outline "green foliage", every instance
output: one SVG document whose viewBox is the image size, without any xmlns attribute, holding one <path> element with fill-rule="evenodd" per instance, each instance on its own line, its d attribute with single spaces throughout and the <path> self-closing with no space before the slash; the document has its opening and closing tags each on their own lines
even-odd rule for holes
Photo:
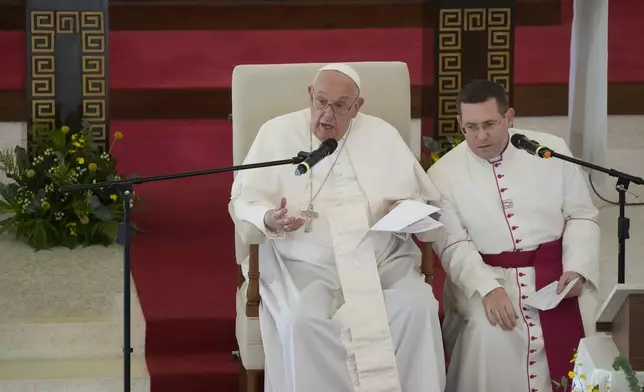
<svg viewBox="0 0 644 392">
<path fill-rule="evenodd" d="M 580 373 L 582 365 L 577 358 L 576 348 L 571 363 L 574 363 L 574 370 L 569 371 L 568 378 L 562 377 L 561 381 L 559 382 L 552 380 L 552 382 L 555 386 L 557 391 L 566 392 L 583 392 L 587 392 L 600 392 L 600 388 L 599 384 L 586 385 L 588 380 L 587 375 Z M 615 371 L 623 371 L 629 385 L 629 392 L 644 392 L 644 386 L 640 386 L 639 383 L 636 372 L 632 369 L 628 360 L 622 356 L 617 356 L 614 361 L 612 366 Z M 577 388 L 573 391 L 572 389 L 573 385 L 569 380 L 571 381 L 576 380 L 582 387 L 582 389 Z"/>
<path fill-rule="evenodd" d="M 464 140 L 462 135 L 459 134 L 455 136 L 443 136 L 436 139 L 429 137 L 423 137 L 423 141 L 424 149 L 428 151 L 427 153 L 422 152 L 420 162 L 422 167 L 426 171 L 430 168 L 432 164 L 436 162 L 443 156 L 454 148 Z"/>
<path fill-rule="evenodd" d="M 63 194 L 58 191 L 61 185 L 94 183 L 122 179 L 116 170 L 116 162 L 110 152 L 115 142 L 123 137 L 122 133 L 116 132 L 109 151 L 101 153 L 94 141 L 91 133 L 84 125 L 75 130 L 63 126 L 45 135 L 30 129 L 32 148 L 29 152 L 20 146 L 0 152 L 0 169 L 11 181 L 5 184 L 0 183 L 0 234 L 9 231 L 36 250 L 47 249 L 58 246 L 73 248 L 78 246 L 103 245 L 108 246 L 116 242 L 118 224 L 122 222 L 123 206 L 122 196 L 118 192 L 108 189 L 82 190 Z"/>
<path fill-rule="evenodd" d="M 619 356 L 615 358 L 612 366 L 614 370 L 618 371 L 622 371 L 625 375 L 629 386 L 630 392 L 644 392 L 644 385 L 640 386 L 639 383 L 636 372 L 632 368 L 627 358 Z"/>
</svg>

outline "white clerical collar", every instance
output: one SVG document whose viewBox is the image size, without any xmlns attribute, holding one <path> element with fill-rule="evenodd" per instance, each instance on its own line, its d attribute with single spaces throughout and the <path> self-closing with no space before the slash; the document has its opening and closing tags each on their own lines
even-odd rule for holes
<svg viewBox="0 0 644 392">
<path fill-rule="evenodd" d="M 475 154 L 469 147 L 467 147 L 470 154 L 472 156 L 479 162 L 483 163 L 494 164 L 503 161 L 504 157 L 508 157 L 512 152 L 513 147 L 510 142 L 510 137 L 512 133 L 509 131 L 509 136 L 505 148 L 501 151 L 500 155 L 494 158 L 490 159 L 484 159 Z"/>
</svg>

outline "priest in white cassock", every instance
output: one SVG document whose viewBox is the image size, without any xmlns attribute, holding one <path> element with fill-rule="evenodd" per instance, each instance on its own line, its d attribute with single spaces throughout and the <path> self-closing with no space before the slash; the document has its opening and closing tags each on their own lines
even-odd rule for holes
<svg viewBox="0 0 644 392">
<path fill-rule="evenodd" d="M 267 392 L 437 392 L 445 390 L 444 356 L 436 299 L 420 270 L 421 252 L 408 234 L 366 232 L 401 200 L 412 199 L 427 201 L 439 199 L 437 192 L 396 129 L 381 119 L 361 113 L 360 78 L 354 69 L 345 64 L 331 64 L 320 69 L 309 89 L 309 108 L 270 119 L 261 127 L 244 163 L 278 160 L 293 156 L 302 151 L 315 151 L 327 138 L 338 140 L 337 149 L 303 175 L 295 177 L 293 166 L 283 166 L 239 172 L 232 187 L 232 202 L 237 219 L 250 222 L 265 234 L 266 239 L 260 246 L 260 323 L 265 353 L 265 387 Z"/>
<path fill-rule="evenodd" d="M 557 159 L 542 159 L 510 144 L 511 135 L 519 133 L 564 155 L 571 153 L 562 138 L 548 134 L 512 128 L 514 114 L 503 87 L 490 81 L 477 80 L 464 87 L 457 98 L 458 122 L 466 140 L 453 149 L 429 169 L 428 174 L 441 194 L 441 220 L 445 229 L 435 244 L 435 249 L 448 276 L 444 298 L 446 315 L 443 326 L 446 347 L 450 356 L 446 390 L 452 392 L 543 392 L 557 389 L 551 381 L 560 382 L 574 366 L 570 361 L 581 338 L 594 332 L 600 231 L 597 221 L 597 214 L 579 166 Z M 524 303 L 533 293 L 556 281 L 558 293 L 571 281 L 577 282 L 553 310 L 541 311 Z"/>
</svg>

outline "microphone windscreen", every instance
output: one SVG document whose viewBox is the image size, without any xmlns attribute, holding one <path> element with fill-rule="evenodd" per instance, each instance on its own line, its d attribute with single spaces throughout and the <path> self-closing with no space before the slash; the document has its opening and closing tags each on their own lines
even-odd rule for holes
<svg viewBox="0 0 644 392">
<path fill-rule="evenodd" d="M 334 152 L 336 149 L 338 145 L 338 141 L 335 139 L 331 138 L 324 141 L 323 144 L 326 144 L 330 149 L 330 154 Z"/>
<path fill-rule="evenodd" d="M 521 134 L 513 134 L 510 139 L 512 145 L 517 148 L 520 148 L 521 141 L 525 139 L 525 136 Z"/>
</svg>

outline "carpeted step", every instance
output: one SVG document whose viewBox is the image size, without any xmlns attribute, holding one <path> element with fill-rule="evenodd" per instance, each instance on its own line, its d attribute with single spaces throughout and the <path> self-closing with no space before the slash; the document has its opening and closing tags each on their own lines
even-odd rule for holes
<svg viewBox="0 0 644 392">
<path fill-rule="evenodd" d="M 147 363 L 152 382 L 151 387 L 153 392 L 233 392 L 238 390 L 238 378 L 239 364 L 234 361 L 229 353 L 228 355 L 222 354 L 197 354 L 182 356 L 153 356 L 148 354 Z"/>
<path fill-rule="evenodd" d="M 230 355 L 236 346 L 235 335 L 235 319 L 228 317 L 200 317 L 202 318 L 162 319 L 152 319 L 147 321 L 146 342 L 146 354 L 153 356 L 176 355 L 185 355 L 211 353 Z"/>
</svg>

